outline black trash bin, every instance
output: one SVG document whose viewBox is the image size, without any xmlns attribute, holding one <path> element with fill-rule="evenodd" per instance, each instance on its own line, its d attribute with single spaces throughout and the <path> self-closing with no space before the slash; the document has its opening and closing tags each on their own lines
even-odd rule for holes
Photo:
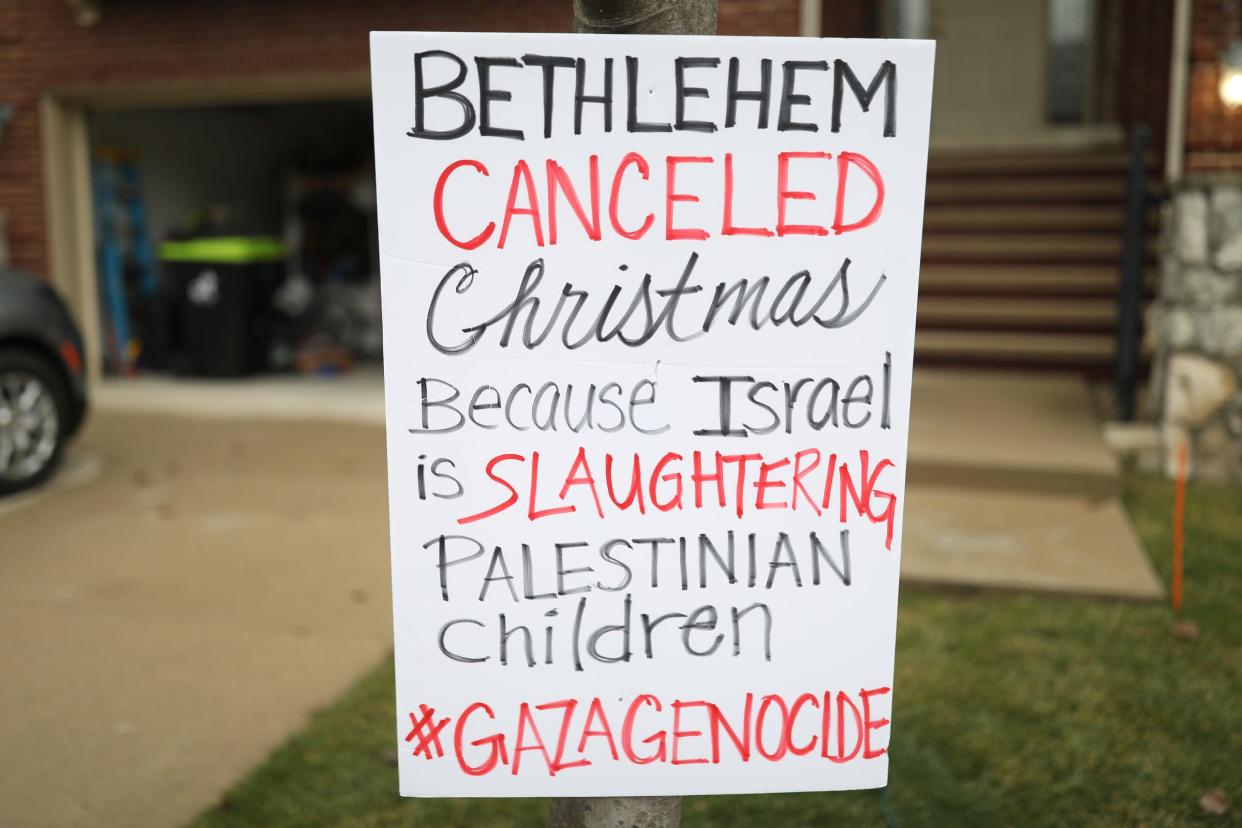
<svg viewBox="0 0 1242 828">
<path fill-rule="evenodd" d="M 163 243 L 159 252 L 175 296 L 180 370 L 187 375 L 213 377 L 241 376 L 267 369 L 275 318 L 271 300 L 274 292 L 284 279 L 285 248 L 278 238 L 229 235 Z"/>
</svg>

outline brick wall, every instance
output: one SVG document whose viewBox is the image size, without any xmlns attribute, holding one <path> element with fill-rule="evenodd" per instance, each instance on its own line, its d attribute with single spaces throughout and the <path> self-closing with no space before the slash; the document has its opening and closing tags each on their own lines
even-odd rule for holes
<svg viewBox="0 0 1242 828">
<path fill-rule="evenodd" d="M 852 38 L 865 37 L 873 37 L 878 35 L 878 22 L 879 2 L 875 0 L 820 0 L 823 36 Z"/>
<path fill-rule="evenodd" d="M 1151 127 L 1156 148 L 1163 147 L 1167 132 L 1169 67 L 1171 58 L 1173 9 L 1173 0 L 1126 0 L 1121 6 L 1118 21 L 1120 28 L 1116 105 L 1117 121 L 1125 126 L 1144 121 Z"/>
<path fill-rule="evenodd" d="M 568 31 L 571 26 L 571 0 L 357 0 L 103 0 L 101 21 L 89 28 L 79 26 L 65 0 L 0 0 L 0 101 L 13 104 L 16 113 L 0 142 L 0 210 L 7 218 L 12 263 L 45 275 L 47 259 L 40 146 L 38 102 L 42 92 L 87 84 L 122 86 L 154 79 L 202 79 L 366 71 L 369 30 Z M 799 0 L 720 0 L 719 29 L 722 34 L 797 35 Z"/>
<path fill-rule="evenodd" d="M 1186 172 L 1242 171 L 1242 107 L 1229 109 L 1220 100 L 1218 89 L 1220 78 L 1220 58 L 1232 39 L 1242 39 L 1242 0 L 1194 0 L 1191 25 L 1190 64 L 1187 95 L 1186 154 Z"/>
<path fill-rule="evenodd" d="M 16 264 L 43 263 L 44 251 L 37 98 L 30 89 L 29 48 L 24 39 L 23 10 L 16 1 L 0 2 L 0 102 L 13 107 L 12 120 L 4 127 L 0 142 L 0 213 L 5 214 L 3 224 L 7 229 L 9 257 Z"/>
<path fill-rule="evenodd" d="M 794 36 L 799 34 L 799 0 L 718 0 L 718 32 L 723 35 L 757 35 Z"/>
</svg>

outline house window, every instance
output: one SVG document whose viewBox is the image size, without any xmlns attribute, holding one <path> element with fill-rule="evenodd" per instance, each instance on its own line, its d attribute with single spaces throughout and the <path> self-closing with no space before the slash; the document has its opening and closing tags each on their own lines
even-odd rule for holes
<svg viewBox="0 0 1242 828">
<path fill-rule="evenodd" d="M 1048 57 L 1046 109 L 1048 122 L 1055 124 L 1078 124 L 1087 120 L 1089 91 L 1093 72 L 1092 59 L 1092 36 L 1094 28 L 1095 0 L 1048 0 Z"/>
</svg>

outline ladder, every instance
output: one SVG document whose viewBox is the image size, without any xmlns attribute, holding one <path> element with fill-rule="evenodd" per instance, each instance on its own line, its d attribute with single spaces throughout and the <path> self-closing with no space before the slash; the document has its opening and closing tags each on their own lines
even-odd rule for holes
<svg viewBox="0 0 1242 828">
<path fill-rule="evenodd" d="M 129 301 L 131 290 L 140 295 L 150 295 L 158 289 L 158 272 L 153 248 L 150 242 L 145 209 L 136 165 L 128 155 L 116 149 L 100 149 L 92 163 L 92 189 L 95 223 L 96 254 L 101 302 L 102 327 L 105 332 L 104 354 L 107 370 L 120 374 L 135 374 L 140 347 L 131 324 Z"/>
</svg>

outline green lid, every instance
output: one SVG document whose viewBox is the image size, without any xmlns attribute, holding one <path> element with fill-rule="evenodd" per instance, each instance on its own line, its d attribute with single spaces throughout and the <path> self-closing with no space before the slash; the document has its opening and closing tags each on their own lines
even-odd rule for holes
<svg viewBox="0 0 1242 828">
<path fill-rule="evenodd" d="M 240 264 L 284 260 L 286 253 L 284 243 L 277 238 L 262 236 L 222 236 L 165 242 L 160 245 L 159 256 L 161 260 L 172 262 L 196 262 L 226 264 Z"/>
</svg>

